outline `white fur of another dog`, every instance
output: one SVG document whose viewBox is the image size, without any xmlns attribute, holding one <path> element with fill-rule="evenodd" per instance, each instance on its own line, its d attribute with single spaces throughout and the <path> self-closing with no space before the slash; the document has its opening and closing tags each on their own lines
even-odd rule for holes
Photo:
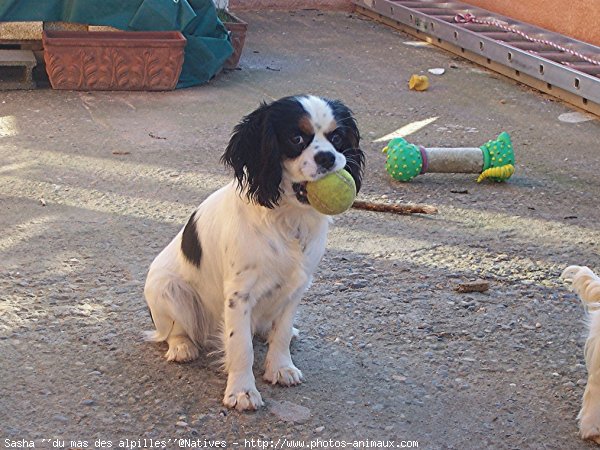
<svg viewBox="0 0 600 450">
<path fill-rule="evenodd" d="M 588 375 L 587 383 L 583 397 L 582 407 L 578 415 L 580 434 L 582 438 L 593 440 L 600 444 L 600 278 L 590 268 L 583 266 L 569 266 L 563 272 L 561 276 L 563 280 L 572 282 L 572 288 L 579 296 L 585 309 L 588 320 L 588 334 L 585 346 L 585 358 Z"/>
</svg>

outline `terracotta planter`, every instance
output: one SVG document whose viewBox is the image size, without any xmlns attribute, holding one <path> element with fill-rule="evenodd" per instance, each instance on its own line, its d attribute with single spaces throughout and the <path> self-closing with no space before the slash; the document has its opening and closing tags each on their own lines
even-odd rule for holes
<svg viewBox="0 0 600 450">
<path fill-rule="evenodd" d="M 238 67 L 239 62 L 245 41 L 247 29 L 247 23 L 243 21 L 228 11 L 224 13 L 227 16 L 223 22 L 224 25 L 230 34 L 230 39 L 234 49 L 233 53 L 225 62 L 223 67 L 226 69 L 234 69 Z"/>
<path fill-rule="evenodd" d="M 177 84 L 184 58 L 183 51 L 187 40 L 178 32 L 127 32 L 123 31 L 107 32 L 43 31 L 44 58 L 52 89 L 81 90 L 173 90 Z"/>
</svg>

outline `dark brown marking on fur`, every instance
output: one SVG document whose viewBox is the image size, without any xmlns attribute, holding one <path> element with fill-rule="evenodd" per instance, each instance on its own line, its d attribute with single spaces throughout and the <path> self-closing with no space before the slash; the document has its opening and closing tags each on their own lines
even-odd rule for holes
<svg viewBox="0 0 600 450">
<path fill-rule="evenodd" d="M 248 302 L 249 300 L 250 294 L 248 293 L 242 294 L 241 295 L 239 291 L 235 291 L 233 294 L 233 297 L 237 298 L 243 301 L 244 302 Z"/>
<path fill-rule="evenodd" d="M 305 115 L 299 120 L 298 125 L 300 130 L 307 135 L 312 136 L 315 134 L 314 128 L 311 120 L 309 116 Z"/>
<path fill-rule="evenodd" d="M 265 292 L 262 296 L 261 299 L 265 299 L 269 298 L 274 295 L 275 292 L 280 290 L 282 287 L 283 286 L 279 283 L 278 283 L 266 291 Z"/>
<path fill-rule="evenodd" d="M 232 331 L 229 336 L 230 338 L 234 335 L 234 331 Z"/>
<path fill-rule="evenodd" d="M 195 217 L 196 212 L 194 212 L 188 221 L 183 231 L 181 241 L 181 249 L 184 256 L 189 262 L 199 268 L 201 262 L 202 250 L 198 235 Z"/>
<path fill-rule="evenodd" d="M 151 310 L 149 306 L 147 306 L 148 311 L 153 324 L 154 326 L 155 324 L 152 314 Z"/>
<path fill-rule="evenodd" d="M 278 248 L 277 247 L 274 243 L 273 241 L 269 240 L 268 242 L 269 246 L 273 252 L 277 255 L 279 254 Z"/>
<path fill-rule="evenodd" d="M 240 276 L 242 273 L 250 270 L 254 270 L 256 267 L 256 265 L 252 264 L 247 264 L 249 265 L 245 265 L 242 269 L 237 271 L 236 274 L 236 276 Z"/>
<path fill-rule="evenodd" d="M 245 295 L 240 296 L 241 300 L 245 302 L 248 302 L 249 300 L 249 294 L 245 294 Z"/>
<path fill-rule="evenodd" d="M 235 303 L 234 299 L 230 298 L 228 304 L 229 308 L 235 308 Z"/>
</svg>

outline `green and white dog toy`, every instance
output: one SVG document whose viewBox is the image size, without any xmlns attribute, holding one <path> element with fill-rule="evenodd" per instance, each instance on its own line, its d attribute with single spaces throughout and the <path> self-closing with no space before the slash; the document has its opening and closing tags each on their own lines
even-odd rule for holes
<svg viewBox="0 0 600 450">
<path fill-rule="evenodd" d="M 502 132 L 496 139 L 488 142 L 478 148 L 426 148 L 412 144 L 401 138 L 393 138 L 383 150 L 387 154 L 386 169 L 393 179 L 404 182 L 409 181 L 419 175 L 426 173 L 479 173 L 478 182 L 488 179 L 499 182 L 504 181 L 511 177 L 514 172 L 514 154 L 510 137 L 507 132 Z"/>
</svg>

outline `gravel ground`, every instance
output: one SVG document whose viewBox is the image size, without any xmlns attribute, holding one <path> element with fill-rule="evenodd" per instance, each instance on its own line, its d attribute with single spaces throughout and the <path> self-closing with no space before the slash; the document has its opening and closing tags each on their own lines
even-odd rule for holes
<svg viewBox="0 0 600 450">
<path fill-rule="evenodd" d="M 579 449 L 593 446 L 578 439 L 575 419 L 585 384 L 583 313 L 577 299 L 557 278 L 570 263 L 599 269 L 598 119 L 575 124 L 558 120 L 570 107 L 434 48 L 404 44 L 414 39 L 349 14 L 308 12 L 245 13 L 251 28 L 240 70 L 221 74 L 206 86 L 166 93 L 121 93 L 38 91 L 1 93 L 0 102 L 0 286 L 0 447 L 12 439 L 50 439 L 37 447 L 50 448 L 53 440 L 87 440 L 90 448 L 99 440 L 172 439 L 166 448 L 179 448 L 178 438 L 225 440 L 230 447 L 247 440 L 386 439 L 419 441 L 419 448 Z M 368 166 L 362 197 L 370 200 L 427 203 L 440 209 L 436 216 L 399 216 L 353 210 L 335 218 L 327 253 L 299 312 L 300 339 L 293 344 L 293 357 L 308 379 L 301 387 L 281 388 L 257 382 L 267 406 L 254 414 L 225 411 L 220 402 L 226 379 L 210 356 L 182 366 L 164 361 L 165 346 L 143 342 L 140 331 L 152 328 L 142 293 L 147 266 L 183 224 L 195 206 L 232 176 L 217 162 L 234 124 L 262 101 L 302 92 L 340 98 L 353 108 L 361 128 Z M 478 146 L 505 129 L 512 135 L 517 157 L 516 174 L 505 184 L 475 183 L 473 175 L 426 175 L 406 184 L 395 183 L 385 174 L 382 144 L 372 141 L 408 123 L 437 117 L 407 139 L 426 146 Z M 435 66 L 448 69 L 425 93 L 407 91 L 407 78 Z M 483 293 L 457 293 L 456 284 L 477 279 L 488 280 L 491 289 Z M 259 378 L 266 347 L 257 341 L 256 373 Z"/>
</svg>

